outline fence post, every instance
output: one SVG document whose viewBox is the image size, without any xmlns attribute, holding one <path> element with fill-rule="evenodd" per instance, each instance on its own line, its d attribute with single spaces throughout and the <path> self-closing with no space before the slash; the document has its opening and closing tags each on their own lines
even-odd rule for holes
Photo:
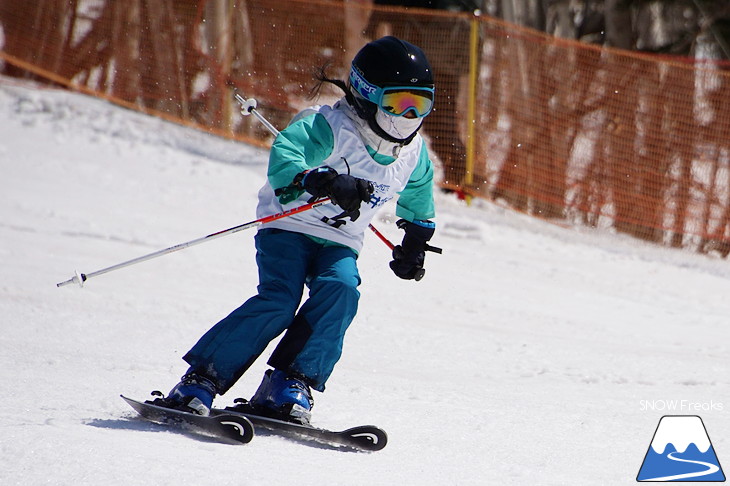
<svg viewBox="0 0 730 486">
<path fill-rule="evenodd" d="M 470 25 L 469 60 L 467 116 L 467 128 L 466 161 L 464 185 L 467 190 L 473 185 L 474 179 L 475 135 L 476 99 L 476 92 L 478 76 L 479 29 L 479 22 L 478 17 L 480 12 L 476 10 L 471 20 Z M 466 200 L 470 203 L 471 196 L 466 192 Z"/>
</svg>

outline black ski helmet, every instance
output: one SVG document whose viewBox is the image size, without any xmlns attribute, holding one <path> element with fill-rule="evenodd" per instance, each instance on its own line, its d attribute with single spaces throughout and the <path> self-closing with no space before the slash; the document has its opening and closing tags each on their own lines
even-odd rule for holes
<svg viewBox="0 0 730 486">
<path fill-rule="evenodd" d="M 368 43 L 357 53 L 352 62 L 350 79 L 348 83 L 350 94 L 347 99 L 355 109 L 358 115 L 367 121 L 372 129 L 381 137 L 392 142 L 401 142 L 409 143 L 415 135 L 415 132 L 405 140 L 396 139 L 386 133 L 376 123 L 375 118 L 378 108 L 375 104 L 363 98 L 352 85 L 352 80 L 362 78 L 369 84 L 382 88 L 390 86 L 409 87 L 423 87 L 434 88 L 434 79 L 430 64 L 424 52 L 418 47 L 404 40 L 391 36 L 387 36 Z"/>
</svg>

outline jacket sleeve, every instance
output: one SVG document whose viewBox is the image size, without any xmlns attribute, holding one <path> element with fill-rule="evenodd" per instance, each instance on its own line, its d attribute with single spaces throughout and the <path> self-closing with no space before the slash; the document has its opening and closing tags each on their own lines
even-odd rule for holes
<svg viewBox="0 0 730 486">
<path fill-rule="evenodd" d="M 324 116 L 315 113 L 302 117 L 298 117 L 276 137 L 270 152 L 267 174 L 268 180 L 271 185 L 279 194 L 279 199 L 282 204 L 293 201 L 304 192 L 291 186 L 295 176 L 304 171 L 322 165 L 323 161 L 327 159 L 333 150 L 334 139 L 332 130 Z"/>
<path fill-rule="evenodd" d="M 429 157 L 425 142 L 422 146 L 418 164 L 412 173 L 406 186 L 399 196 L 396 209 L 396 216 L 412 222 L 415 220 L 427 220 L 435 217 L 435 211 L 433 193 L 433 182 L 434 172 L 433 165 Z"/>
</svg>

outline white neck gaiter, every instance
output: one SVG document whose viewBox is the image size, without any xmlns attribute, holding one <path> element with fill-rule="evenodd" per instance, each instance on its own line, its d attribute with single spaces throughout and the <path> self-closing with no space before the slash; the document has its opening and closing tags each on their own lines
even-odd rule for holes
<svg viewBox="0 0 730 486">
<path fill-rule="evenodd" d="M 398 157 L 402 144 L 388 141 L 380 137 L 371 129 L 367 121 L 360 118 L 351 106 L 344 100 L 339 100 L 334 107 L 335 108 L 344 111 L 348 117 L 354 122 L 365 144 L 379 153 L 394 157 Z M 407 138 L 394 135 L 386 130 L 386 132 L 397 138 Z M 421 119 L 415 119 L 419 122 L 416 130 L 420 125 Z M 378 123 L 384 130 L 386 129 Z M 405 117 L 396 117 L 400 119 Z"/>
<path fill-rule="evenodd" d="M 376 123 L 388 134 L 393 137 L 399 139 L 405 139 L 409 137 L 419 129 L 424 118 L 407 118 L 404 116 L 395 116 L 387 114 L 382 110 L 378 109 L 375 118 Z"/>
</svg>

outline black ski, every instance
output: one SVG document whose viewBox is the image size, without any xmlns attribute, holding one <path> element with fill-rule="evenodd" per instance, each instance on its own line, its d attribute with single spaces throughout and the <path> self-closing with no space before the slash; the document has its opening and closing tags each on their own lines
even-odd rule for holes
<svg viewBox="0 0 730 486">
<path fill-rule="evenodd" d="M 245 417 L 253 423 L 257 428 L 261 427 L 274 433 L 292 439 L 313 441 L 330 446 L 338 446 L 363 451 L 379 451 L 387 445 L 387 433 L 378 427 L 370 425 L 362 425 L 340 431 L 335 431 L 276 419 L 258 414 L 242 399 L 237 406 L 220 409 L 212 409 L 211 414 L 216 416 L 233 415 Z"/>
<path fill-rule="evenodd" d="M 186 430 L 221 439 L 228 442 L 247 443 L 251 441 L 254 435 L 254 428 L 251 422 L 245 417 L 239 414 L 216 413 L 209 416 L 204 416 L 159 406 L 146 402 L 140 402 L 121 395 L 124 400 L 145 419 L 158 424 L 178 426 Z"/>
</svg>

